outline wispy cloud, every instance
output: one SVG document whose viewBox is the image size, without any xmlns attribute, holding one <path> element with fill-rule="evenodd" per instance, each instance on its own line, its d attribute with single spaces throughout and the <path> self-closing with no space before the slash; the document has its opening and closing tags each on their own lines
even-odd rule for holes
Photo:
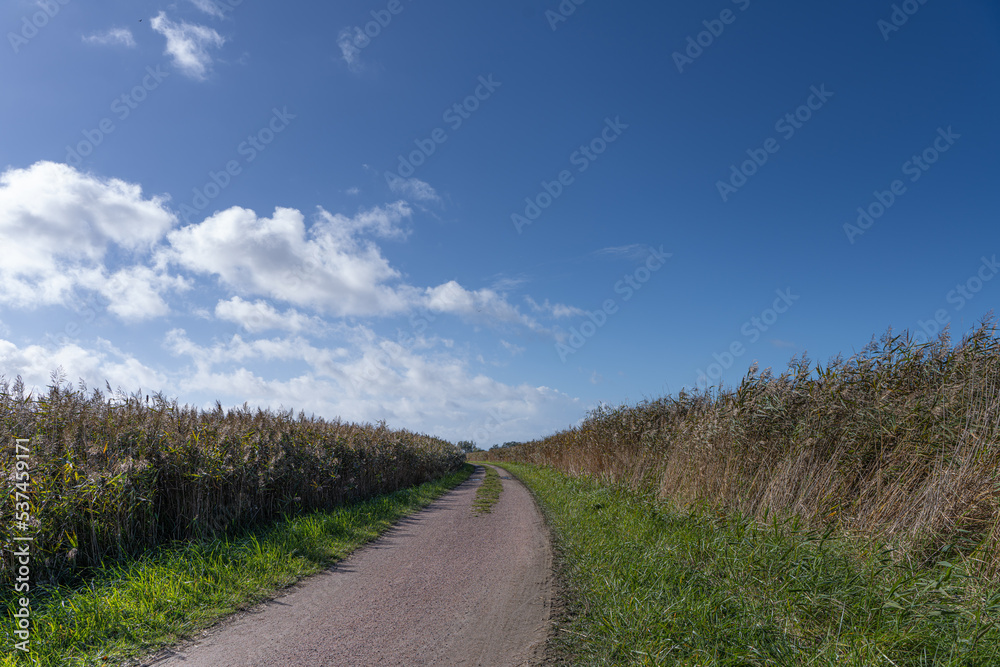
<svg viewBox="0 0 1000 667">
<path fill-rule="evenodd" d="M 130 29 L 118 27 L 114 27 L 106 31 L 83 36 L 83 43 L 108 46 L 113 45 L 120 45 L 128 48 L 132 48 L 136 47 L 136 42 Z"/>
<path fill-rule="evenodd" d="M 513 277 L 504 276 L 496 278 L 491 287 L 494 290 L 501 293 L 511 291 L 529 282 L 528 278 L 523 276 Z"/>
<path fill-rule="evenodd" d="M 592 256 L 602 259 L 613 260 L 638 260 L 645 259 L 649 253 L 648 247 L 640 244 L 628 244 L 630 245 L 617 246 L 604 248 L 593 252 Z"/>
<path fill-rule="evenodd" d="M 440 202 L 441 200 L 433 187 L 427 183 L 414 177 L 408 179 L 398 178 L 391 179 L 389 185 L 392 192 L 418 201 L 435 201 Z"/>
<path fill-rule="evenodd" d="M 205 13 L 218 18 L 224 18 L 224 14 L 222 10 L 216 3 L 214 0 L 190 0 L 193 5 L 200 10 Z"/>
<path fill-rule="evenodd" d="M 547 299 L 541 304 L 539 304 L 529 296 L 525 296 L 524 298 L 534 312 L 542 312 L 556 318 L 560 318 L 585 315 L 586 311 L 576 307 L 558 303 L 554 304 L 550 303 Z"/>
<path fill-rule="evenodd" d="M 522 347 L 501 339 L 500 342 L 503 347 L 514 356 L 521 354 L 526 351 L 526 348 Z"/>
<path fill-rule="evenodd" d="M 208 52 L 208 48 L 219 48 L 225 43 L 225 39 L 213 29 L 203 26 L 182 22 L 172 22 L 162 11 L 150 22 L 153 30 L 163 35 L 167 42 L 165 53 L 172 57 L 174 65 L 186 75 L 196 80 L 205 80 L 213 62 Z"/>
<path fill-rule="evenodd" d="M 338 38 L 338 45 L 341 50 L 343 59 L 353 71 L 358 71 L 361 67 L 360 55 L 361 50 L 356 44 L 359 36 L 363 37 L 364 35 L 360 28 L 355 27 L 353 28 L 345 28 L 340 31 Z"/>
</svg>

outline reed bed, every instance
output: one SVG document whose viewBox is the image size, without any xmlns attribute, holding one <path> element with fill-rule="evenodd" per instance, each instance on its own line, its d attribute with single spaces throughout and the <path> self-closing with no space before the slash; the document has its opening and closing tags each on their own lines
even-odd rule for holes
<svg viewBox="0 0 1000 667">
<path fill-rule="evenodd" d="M 836 356 L 824 368 L 804 356 L 791 359 L 787 371 L 777 376 L 752 366 L 737 388 L 720 387 L 614 407 L 604 406 L 590 412 L 580 425 L 536 441 L 493 449 L 478 458 L 549 466 L 570 474 L 647 492 L 685 507 L 699 506 L 751 516 L 798 516 L 813 525 L 829 525 L 877 538 L 896 547 L 899 556 L 930 564 L 960 552 L 980 574 L 997 579 L 1000 571 L 1000 338 L 992 319 L 986 319 L 955 345 L 946 332 L 933 342 L 919 344 L 907 334 L 894 336 L 891 330 L 848 359 Z"/>
<path fill-rule="evenodd" d="M 155 394 L 91 391 L 82 382 L 76 389 L 56 373 L 45 395 L 28 395 L 20 377 L 12 383 L 0 375 L 0 482 L 5 502 L 0 507 L 0 589 L 12 592 L 15 471 L 15 438 L 30 438 L 30 485 L 32 506 L 29 530 L 18 534 L 33 536 L 31 575 L 33 586 L 66 582 L 111 562 L 137 557 L 154 547 L 176 541 L 200 540 L 226 534 L 286 515 L 325 509 L 437 479 L 462 467 L 465 455 L 455 446 L 436 438 L 375 424 L 354 424 L 285 412 L 249 408 L 201 410 Z"/>
</svg>

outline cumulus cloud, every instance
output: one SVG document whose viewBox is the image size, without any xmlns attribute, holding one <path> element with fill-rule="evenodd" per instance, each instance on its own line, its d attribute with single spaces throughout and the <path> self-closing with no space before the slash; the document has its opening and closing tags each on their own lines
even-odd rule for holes
<svg viewBox="0 0 1000 667">
<path fill-rule="evenodd" d="M 103 387 L 105 383 L 128 390 L 160 391 L 183 402 L 209 408 L 218 400 L 225 404 L 272 408 L 290 407 L 329 418 L 341 417 L 358 422 L 387 420 L 391 425 L 455 440 L 471 439 L 483 445 L 533 438 L 577 420 L 585 407 L 579 399 L 545 386 L 507 384 L 472 370 L 468 361 L 452 350 L 443 339 L 421 338 L 406 347 L 380 337 L 364 326 L 340 328 L 343 345 L 319 348 L 300 336 L 256 339 L 239 336 L 202 346 L 181 329 L 170 330 L 161 342 L 173 360 L 162 369 L 99 338 L 90 348 L 76 343 L 22 346 L 0 337 L 0 367 L 8 380 L 21 374 L 28 390 L 37 393 L 49 385 L 52 372 L 60 368 L 70 383 L 82 378 L 91 387 Z M 298 370 L 282 379 L 259 370 L 259 364 L 276 361 Z"/>
<path fill-rule="evenodd" d="M 215 278 L 226 293 L 215 310 L 215 318 L 236 323 L 251 333 L 270 329 L 297 332 L 320 332 L 326 324 L 316 314 L 339 317 L 389 317 L 419 310 L 454 315 L 478 325 L 523 327 L 542 332 L 546 331 L 533 317 L 523 313 L 495 288 L 468 289 L 453 280 L 429 288 L 410 285 L 384 255 L 376 240 L 406 240 L 413 210 L 403 201 L 361 210 L 353 216 L 331 213 L 319 207 L 308 223 L 302 211 L 278 207 L 269 219 L 239 206 L 218 212 L 200 222 L 181 227 L 175 215 L 166 208 L 166 197 L 144 197 L 140 186 L 116 179 L 103 179 L 62 164 L 42 161 L 26 169 L 9 169 L 0 176 L 0 244 L 8 251 L 0 268 L 0 304 L 29 309 L 42 305 L 68 305 L 81 289 L 105 297 L 109 312 L 123 320 L 133 321 L 166 316 L 171 312 L 164 295 L 192 289 L 198 276 Z M 546 317 L 559 318 L 583 312 L 563 305 L 538 304 L 528 297 L 530 308 Z M 277 300 L 305 310 L 280 310 L 266 300 Z"/>
<path fill-rule="evenodd" d="M 435 287 L 426 289 L 422 306 L 433 312 L 461 315 L 473 321 L 519 325 L 535 330 L 542 330 L 541 326 L 532 318 L 522 313 L 507 301 L 506 297 L 490 289 L 483 289 L 472 291 L 465 289 L 454 280 Z"/>
<path fill-rule="evenodd" d="M 225 301 L 219 301 L 215 309 L 215 317 L 238 324 L 247 331 L 253 333 L 269 330 L 281 330 L 295 333 L 304 332 L 319 332 L 325 327 L 321 319 L 303 314 L 293 308 L 280 312 L 265 301 L 259 300 L 251 303 L 237 296 Z"/>
<path fill-rule="evenodd" d="M 166 307 L 159 295 L 129 281 L 137 280 L 164 289 L 184 289 L 184 281 L 163 277 L 148 269 L 132 268 L 110 274 L 104 260 L 111 250 L 135 257 L 148 252 L 176 222 L 175 216 L 165 208 L 164 197 L 144 198 L 140 186 L 115 179 L 102 179 L 62 164 L 40 162 L 25 169 L 9 169 L 0 176 L 0 245 L 5 251 L 0 267 L 0 303 L 21 308 L 31 308 L 42 305 L 66 305 L 79 287 L 100 291 L 111 303 L 111 310 L 125 319 L 141 319 L 162 314 Z"/>
<path fill-rule="evenodd" d="M 205 80 L 213 62 L 208 50 L 212 48 L 220 48 L 225 43 L 225 39 L 213 29 L 200 25 L 192 24 L 182 21 L 178 23 L 172 21 L 161 11 L 151 22 L 152 29 L 165 37 L 167 42 L 165 53 L 171 57 L 175 66 L 188 77 L 197 80 Z"/>
<path fill-rule="evenodd" d="M 226 286 L 240 293 L 269 297 L 339 317 L 398 315 L 421 307 L 432 312 L 457 315 L 476 322 L 525 326 L 538 330 L 540 325 L 508 302 L 505 296 L 489 289 L 468 290 L 455 281 L 422 289 L 402 282 L 400 273 L 394 269 L 367 235 L 390 239 L 406 238 L 407 233 L 401 223 L 413 213 L 403 201 L 363 211 L 352 217 L 319 209 L 308 232 L 304 215 L 296 209 L 278 208 L 270 218 L 262 218 L 250 210 L 235 207 L 215 214 L 202 222 L 173 231 L 168 236 L 170 246 L 161 258 L 197 273 L 217 276 Z M 226 305 L 222 312 L 230 318 L 250 316 L 247 302 Z M 260 322 L 277 322 L 278 314 L 255 305 L 252 310 Z"/>
<path fill-rule="evenodd" d="M 85 43 L 99 45 L 121 45 L 127 48 L 133 48 L 137 46 L 131 30 L 126 28 L 116 27 L 101 33 L 96 33 L 82 37 Z"/>
<path fill-rule="evenodd" d="M 162 252 L 160 259 L 197 273 L 217 276 L 221 283 L 240 294 L 268 297 L 337 317 L 398 315 L 421 308 L 432 312 L 456 315 L 473 322 L 491 325 L 512 325 L 544 330 L 534 319 L 520 312 L 504 295 L 490 289 L 468 290 L 455 281 L 422 289 L 405 283 L 369 236 L 391 239 L 404 239 L 408 233 L 402 225 L 413 213 L 404 201 L 384 206 L 362 211 L 351 217 L 319 209 L 308 231 L 304 215 L 298 210 L 278 207 L 270 218 L 261 218 L 251 210 L 235 207 L 219 212 L 201 222 L 168 233 L 169 247 Z M 273 321 L 274 313 L 255 312 L 264 321 Z M 235 317 L 234 308 L 227 307 L 224 312 Z"/>
<path fill-rule="evenodd" d="M 67 380 L 74 383 L 81 378 L 91 386 L 103 388 L 106 381 L 114 388 L 122 387 L 126 392 L 144 388 L 153 391 L 172 387 L 168 376 L 148 366 L 133 356 L 120 350 L 107 340 L 98 339 L 96 348 L 85 348 L 73 342 L 54 347 L 39 345 L 31 345 L 20 347 L 11 341 L 0 339 L 0 367 L 8 379 L 19 375 L 23 378 L 27 390 L 36 394 L 43 391 L 51 382 L 51 374 L 58 369 L 64 370 Z"/>
<path fill-rule="evenodd" d="M 271 218 L 260 218 L 251 210 L 235 207 L 215 214 L 202 222 L 171 232 L 168 236 L 171 248 L 164 254 L 165 259 L 197 273 L 215 275 L 227 286 L 241 293 L 267 296 L 337 316 L 382 315 L 399 313 L 408 309 L 415 288 L 395 287 L 387 283 L 397 281 L 400 275 L 388 262 L 374 243 L 360 236 L 365 233 L 388 238 L 403 238 L 405 233 L 398 224 L 411 214 L 409 208 L 401 203 L 362 212 L 351 218 L 320 210 L 308 234 L 303 214 L 296 209 L 277 208 Z"/>
<path fill-rule="evenodd" d="M 178 384 L 185 391 L 208 391 L 212 396 L 229 397 L 255 405 L 290 406 L 328 416 L 340 415 L 362 421 L 388 420 L 391 424 L 452 439 L 473 439 L 483 444 L 535 437 L 540 431 L 553 430 L 579 417 L 581 406 L 579 400 L 545 386 L 509 385 L 472 371 L 467 360 L 449 350 L 445 340 L 419 338 L 409 347 L 381 338 L 366 327 L 343 328 L 344 346 L 332 349 L 317 348 L 300 337 L 248 340 L 238 335 L 227 341 L 200 347 L 182 330 L 171 331 L 165 346 L 177 357 L 190 359 L 194 367 Z M 249 370 L 256 361 L 303 362 L 308 370 L 286 380 L 268 379 Z"/>
</svg>

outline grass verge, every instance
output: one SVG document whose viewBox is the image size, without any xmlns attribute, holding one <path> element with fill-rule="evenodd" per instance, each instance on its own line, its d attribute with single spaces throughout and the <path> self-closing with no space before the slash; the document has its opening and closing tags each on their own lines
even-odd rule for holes
<svg viewBox="0 0 1000 667">
<path fill-rule="evenodd" d="M 495 469 L 487 465 L 485 468 L 485 476 L 483 482 L 478 489 L 473 502 L 473 511 L 477 516 L 486 513 L 490 513 L 493 507 L 498 500 L 502 492 L 502 484 L 499 475 Z"/>
<path fill-rule="evenodd" d="M 535 495 L 552 530 L 567 608 L 557 624 L 554 648 L 575 665 L 896 665 L 984 666 L 1000 664 L 1000 591 L 968 575 L 959 561 L 949 562 L 947 551 L 938 563 L 927 567 L 896 562 L 891 552 L 834 533 L 810 531 L 793 520 L 763 524 L 744 517 L 699 511 L 678 513 L 652 498 L 535 466 L 504 463 Z"/>
<path fill-rule="evenodd" d="M 474 467 L 466 464 L 461 470 L 435 481 L 333 510 L 284 519 L 269 526 L 233 538 L 173 545 L 155 550 L 143 558 L 102 571 L 83 587 L 36 589 L 32 594 L 32 634 L 30 654 L 6 650 L 14 645 L 12 616 L 15 601 L 4 600 L 7 608 L 0 629 L 5 646 L 0 661 L 3 667 L 31 664 L 45 667 L 125 664 L 204 629 L 226 615 L 269 598 L 277 590 L 324 569 L 375 538 L 401 518 L 420 509 L 469 477 Z"/>
</svg>

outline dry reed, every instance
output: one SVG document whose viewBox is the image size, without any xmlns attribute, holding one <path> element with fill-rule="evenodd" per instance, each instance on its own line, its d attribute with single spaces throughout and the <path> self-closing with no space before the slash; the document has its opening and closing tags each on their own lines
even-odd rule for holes
<svg viewBox="0 0 1000 667">
<path fill-rule="evenodd" d="M 894 336 L 891 330 L 849 359 L 835 358 L 826 366 L 813 366 L 807 357 L 794 358 L 781 376 L 752 367 L 736 389 L 719 388 L 591 411 L 581 425 L 535 441 L 491 450 L 484 458 L 495 461 L 517 461 L 550 466 L 573 475 L 591 475 L 602 481 L 648 491 L 685 506 L 700 505 L 758 516 L 795 514 L 816 525 L 829 523 L 897 545 L 899 554 L 932 563 L 945 549 L 962 551 L 983 574 L 994 578 L 1000 571 L 1000 336 L 989 318 L 954 346 L 946 333 L 931 343 L 918 344 L 907 334 Z"/>
<path fill-rule="evenodd" d="M 116 559 L 138 556 L 156 545 L 224 534 L 287 514 L 322 509 L 425 482 L 460 468 L 465 454 L 444 440 L 402 430 L 389 430 L 384 423 L 360 425 L 246 407 L 225 411 L 218 402 L 213 411 L 203 411 L 155 396 L 96 390 L 90 393 L 82 382 L 76 390 L 55 373 L 46 395 L 28 396 L 20 377 L 12 384 L 0 375 L 0 481 L 6 501 L 0 507 L 0 552 L 4 566 L 0 578 L 2 590 L 11 590 L 15 438 L 31 438 L 31 489 L 32 579 L 34 584 L 61 581 Z"/>
</svg>

